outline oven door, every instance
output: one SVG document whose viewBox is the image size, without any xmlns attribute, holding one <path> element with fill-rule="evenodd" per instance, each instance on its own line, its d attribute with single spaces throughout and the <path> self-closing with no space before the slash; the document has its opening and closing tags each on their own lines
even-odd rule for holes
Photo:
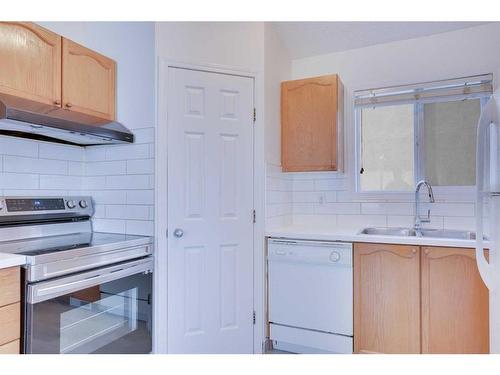
<svg viewBox="0 0 500 375">
<path fill-rule="evenodd" d="M 25 352 L 45 354 L 56 353 L 70 353 L 74 354 L 105 353 L 115 354 L 132 353 L 150 353 L 152 349 L 152 308 L 151 303 L 153 262 L 151 258 L 145 258 L 61 278 L 28 285 L 26 291 L 25 340 Z"/>
</svg>

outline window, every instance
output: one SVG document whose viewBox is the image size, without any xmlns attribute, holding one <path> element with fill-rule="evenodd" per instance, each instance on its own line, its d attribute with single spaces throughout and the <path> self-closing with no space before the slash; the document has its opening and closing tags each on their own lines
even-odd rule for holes
<svg viewBox="0 0 500 375">
<path fill-rule="evenodd" d="M 413 190 L 417 181 L 424 179 L 434 186 L 471 186 L 475 184 L 476 129 L 482 106 L 492 93 L 491 74 L 475 77 L 392 88 L 360 91 L 355 93 L 355 112 L 357 137 L 356 190 L 360 192 L 408 192 Z"/>
</svg>

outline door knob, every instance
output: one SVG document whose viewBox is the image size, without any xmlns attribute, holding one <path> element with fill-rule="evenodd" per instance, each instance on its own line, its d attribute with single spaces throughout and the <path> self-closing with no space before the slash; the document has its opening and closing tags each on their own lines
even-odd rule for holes
<svg viewBox="0 0 500 375">
<path fill-rule="evenodd" d="M 183 237 L 184 233 L 184 231 L 182 229 L 178 228 L 176 228 L 173 233 L 175 237 L 179 238 Z"/>
</svg>

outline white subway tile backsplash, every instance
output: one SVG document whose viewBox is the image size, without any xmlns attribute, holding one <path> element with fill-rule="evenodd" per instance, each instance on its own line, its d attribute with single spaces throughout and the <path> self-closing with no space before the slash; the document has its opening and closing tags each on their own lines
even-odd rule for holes
<svg viewBox="0 0 500 375">
<path fill-rule="evenodd" d="M 117 175 L 126 174 L 127 165 L 127 161 L 102 161 L 98 162 L 88 162 L 86 165 L 86 176 L 96 176 Z"/>
<path fill-rule="evenodd" d="M 268 191 L 268 202 L 271 203 L 284 203 L 291 202 L 292 200 L 292 193 L 290 192 L 276 191 Z"/>
<path fill-rule="evenodd" d="M 111 190 L 105 191 L 97 190 L 89 191 L 89 195 L 93 197 L 96 205 L 115 204 L 127 204 L 127 196 L 128 192 L 124 190 L 115 191 Z"/>
<path fill-rule="evenodd" d="M 105 188 L 106 180 L 106 176 L 89 176 L 85 178 L 85 186 L 87 190 L 100 190 Z"/>
<path fill-rule="evenodd" d="M 127 160 L 126 163 L 126 173 L 129 174 L 154 174 L 154 168 L 155 166 L 154 159 L 138 159 L 136 160 Z"/>
<path fill-rule="evenodd" d="M 314 214 L 314 205 L 306 203 L 293 203 L 292 206 L 292 212 L 295 217 L 295 215 L 304 214 L 310 214 L 310 215 Z"/>
<path fill-rule="evenodd" d="M 80 162 L 68 161 L 68 173 L 69 175 L 78 176 L 85 176 L 85 172 L 86 168 L 85 166 L 86 162 Z"/>
<path fill-rule="evenodd" d="M 153 188 L 151 181 L 150 175 L 125 175 L 121 176 L 106 176 L 106 182 L 105 189 L 124 189 L 128 190 L 143 189 L 148 189 Z"/>
<path fill-rule="evenodd" d="M 365 200 L 349 191 L 349 181 L 344 174 L 328 172 L 300 173 L 279 173 L 279 166 L 268 166 L 267 203 L 268 211 L 267 216 L 275 224 L 280 221 L 276 217 L 281 217 L 282 222 L 304 223 L 305 219 L 308 225 L 315 223 L 320 224 L 334 218 L 339 226 L 351 227 L 361 229 L 365 226 L 393 226 L 411 227 L 414 223 L 414 202 L 403 200 L 397 201 L 383 201 Z M 425 215 L 428 207 L 431 211 L 431 223 L 423 226 L 433 228 L 444 228 L 473 229 L 473 224 L 475 211 L 473 202 L 465 201 L 457 201 L 453 194 L 448 196 L 441 194 L 437 203 L 429 204 L 423 200 L 420 214 Z M 291 196 L 275 191 L 281 190 L 279 181 L 283 181 L 292 178 L 291 191 Z M 291 215 L 288 210 L 280 209 L 278 205 L 291 205 Z"/>
<path fill-rule="evenodd" d="M 68 161 L 44 159 L 37 159 L 36 162 L 32 158 L 26 157 L 5 155 L 3 158 L 3 170 L 7 172 L 22 173 L 45 174 L 68 175 Z"/>
<path fill-rule="evenodd" d="M 100 232 L 121 233 L 126 233 L 126 220 L 105 219 L 93 218 L 93 230 Z"/>
<path fill-rule="evenodd" d="M 383 227 L 387 226 L 387 217 L 384 215 L 337 215 L 337 227 L 354 228 L 359 228 L 360 230 L 365 227 L 369 227 L 373 226 L 378 227 L 382 226 Z"/>
<path fill-rule="evenodd" d="M 347 185 L 347 180 L 345 179 L 333 179 L 329 178 L 331 179 L 319 179 L 314 181 L 314 189 L 317 191 L 342 190 L 345 190 Z"/>
<path fill-rule="evenodd" d="M 321 192 L 294 191 L 292 194 L 292 199 L 293 203 L 320 203 L 321 200 L 326 201 L 326 196 Z"/>
<path fill-rule="evenodd" d="M 3 194 L 6 196 L 24 196 L 28 197 L 41 196 L 56 196 L 73 195 L 72 191 L 62 190 L 53 190 L 31 189 L 3 189 Z M 80 193 L 74 195 L 85 195 Z"/>
<path fill-rule="evenodd" d="M 85 150 L 85 158 L 86 162 L 89 162 L 102 161 L 106 160 L 106 146 L 94 146 L 92 147 L 87 147 Z"/>
<path fill-rule="evenodd" d="M 126 203 L 128 204 L 151 205 L 155 204 L 154 203 L 154 190 L 128 190 L 130 191 L 126 191 Z"/>
<path fill-rule="evenodd" d="M 294 192 L 295 191 L 313 191 L 314 189 L 314 180 L 310 180 L 294 179 L 292 184 Z"/>
<path fill-rule="evenodd" d="M 78 146 L 62 145 L 51 143 L 41 142 L 39 145 L 39 157 L 42 158 L 58 160 L 77 161 L 84 161 L 85 157 L 85 153 L 84 148 Z"/>
<path fill-rule="evenodd" d="M 368 202 L 370 203 L 361 203 L 361 214 L 371 214 L 394 215 L 412 215 L 414 210 L 414 203 L 394 203 L 390 202 L 378 203 Z"/>
<path fill-rule="evenodd" d="M 345 214 L 360 214 L 360 203 L 344 202 L 336 202 L 336 203 L 314 204 L 314 212 L 317 214 L 334 214 L 338 215 Z"/>
<path fill-rule="evenodd" d="M 3 172 L 0 175 L 0 189 L 39 189 L 39 175 L 35 174 L 7 173 Z"/>
<path fill-rule="evenodd" d="M 84 178 L 79 176 L 68 176 L 46 175 L 40 175 L 40 189 L 56 189 L 60 190 L 64 189 L 69 190 L 81 189 L 82 186 L 84 186 Z"/>
<path fill-rule="evenodd" d="M 474 203 L 424 203 L 421 208 L 421 212 L 426 212 L 427 209 L 430 209 L 431 215 L 446 216 L 474 216 L 475 212 Z"/>
<path fill-rule="evenodd" d="M 448 229 L 452 229 L 469 230 L 474 231 L 476 226 L 475 219 L 475 217 L 444 217 L 444 224 L 443 222 L 444 227 Z M 485 229 L 489 226 L 485 225 Z"/>
<path fill-rule="evenodd" d="M 39 147 L 39 143 L 28 140 L 13 137 L 5 136 L 0 136 L 0 154 L 7 155 L 13 155 L 30 157 L 34 158 L 38 158 Z"/>
<path fill-rule="evenodd" d="M 106 155 L 106 160 L 122 160 L 139 159 L 143 159 L 150 158 L 150 144 L 130 144 L 132 145 L 110 146 L 105 149 Z"/>
<path fill-rule="evenodd" d="M 107 205 L 105 212 L 105 217 L 109 219 L 119 219 L 142 220 L 151 220 L 150 210 L 150 206 L 140 205 Z"/>
<path fill-rule="evenodd" d="M 152 236 L 154 233 L 154 225 L 153 221 L 126 220 L 126 233 L 130 234 L 139 235 L 145 235 Z"/>
</svg>

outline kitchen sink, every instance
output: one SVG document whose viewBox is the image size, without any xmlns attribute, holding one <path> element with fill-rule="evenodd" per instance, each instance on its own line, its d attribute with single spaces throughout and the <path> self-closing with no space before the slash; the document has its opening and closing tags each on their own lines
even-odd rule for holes
<svg viewBox="0 0 500 375">
<path fill-rule="evenodd" d="M 395 227 L 391 228 L 391 227 L 387 228 L 377 227 L 371 227 L 367 228 L 364 228 L 359 234 L 373 235 L 396 236 L 416 236 L 416 234 L 414 230 L 410 228 L 399 228 Z"/>
<path fill-rule="evenodd" d="M 442 229 L 436 229 L 424 228 L 417 230 L 410 228 L 404 228 L 390 227 L 386 228 L 378 227 L 369 227 L 362 230 L 359 234 L 370 235 L 397 236 L 439 238 L 448 239 L 475 240 L 476 236 L 475 232 L 462 230 Z M 485 235 L 483 239 L 488 240 L 488 239 Z"/>
</svg>

